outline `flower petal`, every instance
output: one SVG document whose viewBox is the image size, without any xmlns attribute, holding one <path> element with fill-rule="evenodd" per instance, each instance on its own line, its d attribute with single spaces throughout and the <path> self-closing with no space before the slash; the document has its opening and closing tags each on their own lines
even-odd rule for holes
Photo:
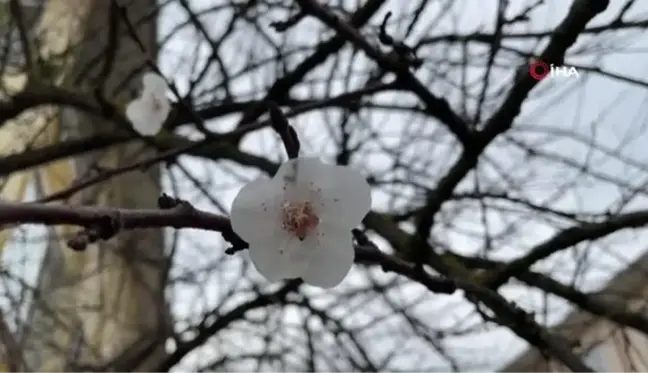
<svg viewBox="0 0 648 373">
<path fill-rule="evenodd" d="M 131 122 L 135 131 L 144 136 L 152 136 L 157 134 L 162 128 L 170 110 L 170 105 L 166 97 L 163 101 L 152 102 L 155 98 L 150 93 L 130 102 L 126 109 L 126 116 Z"/>
<path fill-rule="evenodd" d="M 371 207 L 371 189 L 365 178 L 360 172 L 349 167 L 322 163 L 319 159 L 310 157 L 291 159 L 282 165 L 274 178 L 281 180 L 289 180 L 294 179 L 298 185 L 306 185 L 315 190 L 319 196 L 319 203 L 321 208 L 320 217 L 323 221 L 335 221 L 338 226 L 352 228 L 359 225 Z"/>
<path fill-rule="evenodd" d="M 167 83 L 162 77 L 157 74 L 151 72 L 147 72 L 142 77 L 143 89 L 143 93 L 154 92 L 164 94 L 167 89 Z"/>
<path fill-rule="evenodd" d="M 282 242 L 275 239 L 277 228 L 281 226 L 279 221 L 281 209 L 283 191 L 274 180 L 270 180 L 262 178 L 258 178 L 243 187 L 233 201 L 230 214 L 231 224 L 233 229 L 240 237 L 251 245 L 255 244 L 259 244 L 276 247 L 280 246 Z"/>
<path fill-rule="evenodd" d="M 160 131 L 162 124 L 151 111 L 150 113 L 149 107 L 142 98 L 134 100 L 128 105 L 125 112 L 126 116 L 132 124 L 134 130 L 144 136 L 151 136 L 156 134 Z"/>
<path fill-rule="evenodd" d="M 145 109 L 144 105 L 141 98 L 132 100 L 127 106 L 126 109 L 125 114 L 128 120 L 132 122 L 140 122 L 146 116 Z"/>
<path fill-rule="evenodd" d="M 302 242 L 296 238 L 283 233 L 278 229 L 275 236 L 271 240 L 267 240 L 266 243 L 256 243 L 250 244 L 249 251 L 250 258 L 258 272 L 270 282 L 274 282 L 286 279 L 300 277 L 300 274 L 304 272 L 309 262 L 302 259 L 305 255 L 299 255 L 303 248 Z"/>
<path fill-rule="evenodd" d="M 343 228 L 332 224 L 328 224 L 319 226 L 318 234 L 306 239 L 314 246 L 309 256 L 309 264 L 305 271 L 300 275 L 306 283 L 323 288 L 333 288 L 342 282 L 348 274 L 354 261 L 355 255 L 350 229 Z"/>
</svg>

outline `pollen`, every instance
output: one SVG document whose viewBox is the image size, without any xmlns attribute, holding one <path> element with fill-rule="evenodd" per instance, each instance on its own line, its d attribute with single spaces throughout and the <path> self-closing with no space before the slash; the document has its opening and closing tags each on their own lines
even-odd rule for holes
<svg viewBox="0 0 648 373">
<path fill-rule="evenodd" d="M 310 202 L 285 202 L 282 208 L 282 226 L 284 230 L 303 240 L 312 232 L 315 230 L 319 223 L 319 218 L 316 214 Z"/>
</svg>

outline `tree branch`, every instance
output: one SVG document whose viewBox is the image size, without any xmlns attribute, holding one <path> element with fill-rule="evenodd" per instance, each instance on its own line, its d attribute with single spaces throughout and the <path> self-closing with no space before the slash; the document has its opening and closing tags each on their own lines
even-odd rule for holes
<svg viewBox="0 0 648 373">
<path fill-rule="evenodd" d="M 304 11 L 314 16 L 346 38 L 361 49 L 381 67 L 397 74 L 400 82 L 418 96 L 426 104 L 426 113 L 442 122 L 455 136 L 464 147 L 472 147 L 472 134 L 464 120 L 454 112 L 447 101 L 432 94 L 409 70 L 408 64 L 397 59 L 390 58 L 367 42 L 357 29 L 330 12 L 314 0 L 296 0 Z"/>
<path fill-rule="evenodd" d="M 640 210 L 642 211 L 631 212 L 615 216 L 598 223 L 588 223 L 572 227 L 559 232 L 551 238 L 533 248 L 526 254 L 518 259 L 514 260 L 503 268 L 490 276 L 485 282 L 488 287 L 494 289 L 499 287 L 505 283 L 509 278 L 519 276 L 527 270 L 534 264 L 539 261 L 546 258 L 559 251 L 573 246 L 579 243 L 598 239 L 621 230 L 631 228 L 635 228 L 648 225 L 648 210 Z"/>
<path fill-rule="evenodd" d="M 222 216 L 193 208 L 189 209 L 180 206 L 170 209 L 124 209 L 88 206 L 57 205 L 34 203 L 22 203 L 1 201 L 0 206 L 0 225 L 27 224 L 36 224 L 52 226 L 59 225 L 75 225 L 85 227 L 90 227 L 103 224 L 107 218 L 116 219 L 120 228 L 129 230 L 134 229 L 171 227 L 176 228 L 194 228 L 218 231 L 226 229 L 229 225 L 229 220 Z"/>
<path fill-rule="evenodd" d="M 425 252 L 427 243 L 434 220 L 443 203 L 450 199 L 455 188 L 476 165 L 481 154 L 490 143 L 500 134 L 510 129 L 530 91 L 539 83 L 528 74 L 519 74 L 519 77 L 499 108 L 486 122 L 483 129 L 477 137 L 475 146 L 464 150 L 462 155 L 439 182 L 435 190 L 429 193 L 426 198 L 425 208 L 418 217 L 413 255 L 419 263 L 423 263 L 429 253 Z M 609 4 L 609 0 L 575 0 L 564 20 L 557 28 L 549 43 L 542 53 L 540 59 L 545 62 L 559 64 L 563 62 L 567 49 L 573 45 L 581 32 L 594 17 L 605 10 Z M 436 267 L 443 271 L 443 261 L 438 259 Z M 525 65 L 520 71 L 527 71 Z"/>
</svg>

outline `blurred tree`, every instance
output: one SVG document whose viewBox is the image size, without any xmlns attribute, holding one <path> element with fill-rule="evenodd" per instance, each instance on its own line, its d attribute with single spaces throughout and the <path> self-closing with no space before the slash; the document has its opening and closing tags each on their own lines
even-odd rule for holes
<svg viewBox="0 0 648 373">
<path fill-rule="evenodd" d="M 23 332 L 24 362 L 29 369 L 51 371 L 77 369 L 81 366 L 102 367 L 119 359 L 136 359 L 125 364 L 147 370 L 145 360 L 136 353 L 163 348 L 159 336 L 167 333 L 163 286 L 166 268 L 162 232 L 151 230 L 122 235 L 111 242 L 94 243 L 82 253 L 67 249 L 65 236 L 71 234 L 70 226 L 51 231 L 36 290 L 38 295 L 31 307 Z M 124 102 L 133 95 L 122 86 L 134 75 L 138 75 L 146 58 L 154 58 L 156 51 L 155 1 L 149 0 L 136 1 L 124 8 L 127 17 L 137 23 L 137 34 L 150 55 L 143 54 L 135 41 L 119 25 L 120 10 L 108 0 L 56 0 L 24 2 L 11 0 L 4 7 L 17 42 L 6 43 L 14 49 L 7 56 L 20 56 L 6 75 L 5 86 L 12 90 L 44 90 L 47 85 L 67 89 L 82 89 L 99 97 L 107 96 L 116 102 Z M 65 139 L 98 138 L 125 131 L 113 122 L 68 107 L 46 106 L 23 114 L 3 126 L 1 134 L 4 154 L 56 145 Z M 2 197 L 14 200 L 24 200 L 30 184 L 34 187 L 36 196 L 41 197 L 62 191 L 99 170 L 118 167 L 143 157 L 152 156 L 157 152 L 139 141 L 89 153 L 73 160 L 65 159 L 13 174 L 5 180 Z M 152 167 L 145 172 L 126 173 L 99 185 L 87 188 L 64 202 L 72 204 L 134 208 L 153 205 L 160 192 L 158 167 Z M 4 230 L 3 246 L 10 231 Z"/>
</svg>

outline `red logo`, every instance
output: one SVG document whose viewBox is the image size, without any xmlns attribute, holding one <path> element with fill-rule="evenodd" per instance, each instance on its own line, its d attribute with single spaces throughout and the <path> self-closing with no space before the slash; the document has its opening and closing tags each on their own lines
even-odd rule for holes
<svg viewBox="0 0 648 373">
<path fill-rule="evenodd" d="M 529 73 L 532 78 L 538 81 L 542 80 L 544 78 L 549 74 L 550 70 L 549 66 L 545 63 L 541 61 L 535 61 L 529 65 Z"/>
</svg>

